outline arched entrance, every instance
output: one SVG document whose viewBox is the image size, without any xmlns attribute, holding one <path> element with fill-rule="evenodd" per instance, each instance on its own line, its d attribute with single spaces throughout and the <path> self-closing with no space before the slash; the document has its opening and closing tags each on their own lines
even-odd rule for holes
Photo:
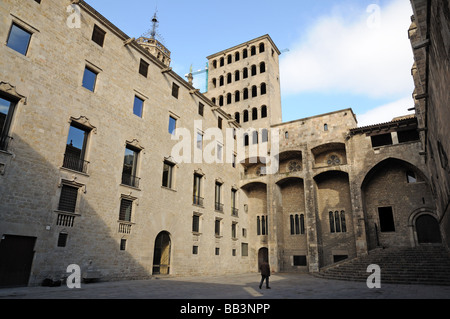
<svg viewBox="0 0 450 319">
<path fill-rule="evenodd" d="M 268 249 L 269 248 L 263 247 L 259 249 L 258 254 L 258 272 L 260 268 L 260 267 L 263 262 L 267 262 L 268 264 L 269 260 Z"/>
<path fill-rule="evenodd" d="M 170 235 L 167 231 L 162 231 L 157 235 L 155 242 L 154 250 L 153 265 L 153 274 L 169 274 L 170 270 L 170 260 L 171 244 Z"/>
<path fill-rule="evenodd" d="M 418 244 L 441 244 L 442 240 L 439 225 L 437 219 L 432 216 L 428 214 L 425 214 L 418 216 L 415 223 L 417 236 Z"/>
</svg>

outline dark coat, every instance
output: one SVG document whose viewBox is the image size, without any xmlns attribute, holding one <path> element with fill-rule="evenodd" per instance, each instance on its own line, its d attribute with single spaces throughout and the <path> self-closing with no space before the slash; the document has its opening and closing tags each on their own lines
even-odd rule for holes
<svg viewBox="0 0 450 319">
<path fill-rule="evenodd" d="M 267 262 L 263 262 L 260 266 L 261 275 L 264 276 L 270 276 L 271 273 L 269 264 Z"/>
</svg>

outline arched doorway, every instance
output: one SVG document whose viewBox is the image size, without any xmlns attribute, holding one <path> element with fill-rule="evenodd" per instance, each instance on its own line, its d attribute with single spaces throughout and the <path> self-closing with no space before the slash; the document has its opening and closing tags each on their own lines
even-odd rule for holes
<svg viewBox="0 0 450 319">
<path fill-rule="evenodd" d="M 263 247 L 259 249 L 258 254 L 258 272 L 260 268 L 260 267 L 263 262 L 267 262 L 268 264 L 269 260 L 268 249 L 269 248 Z"/>
<path fill-rule="evenodd" d="M 170 260 L 171 244 L 170 235 L 167 231 L 162 231 L 157 235 L 155 242 L 154 250 L 153 265 L 153 274 L 169 274 L 170 270 Z"/>
<path fill-rule="evenodd" d="M 417 236 L 418 244 L 441 244 L 442 240 L 439 225 L 437 219 L 432 216 L 428 214 L 425 214 L 418 216 L 415 223 Z"/>
</svg>

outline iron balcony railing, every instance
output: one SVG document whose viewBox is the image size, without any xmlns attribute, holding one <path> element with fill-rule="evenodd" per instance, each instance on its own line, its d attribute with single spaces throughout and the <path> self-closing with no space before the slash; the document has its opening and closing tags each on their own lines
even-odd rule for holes
<svg viewBox="0 0 450 319">
<path fill-rule="evenodd" d="M 8 136 L 0 136 L 0 150 L 5 151 L 9 150 L 8 149 L 9 144 L 12 139 L 12 137 Z"/>
<path fill-rule="evenodd" d="M 122 173 L 122 184 L 130 186 L 137 188 L 139 188 L 139 186 L 140 178 L 136 176 L 124 173 Z"/>
<path fill-rule="evenodd" d="M 198 206 L 202 206 L 203 208 L 203 200 L 205 200 L 201 197 L 194 195 L 193 196 L 193 204 Z"/>
<path fill-rule="evenodd" d="M 87 172 L 87 167 L 89 163 L 89 162 L 82 159 L 77 156 L 74 156 L 69 154 L 65 154 L 64 156 L 63 167 L 69 169 L 80 172 L 85 173 Z"/>
<path fill-rule="evenodd" d="M 225 205 L 221 204 L 223 203 L 215 202 L 215 209 L 216 211 L 223 212 L 223 206 Z"/>
</svg>

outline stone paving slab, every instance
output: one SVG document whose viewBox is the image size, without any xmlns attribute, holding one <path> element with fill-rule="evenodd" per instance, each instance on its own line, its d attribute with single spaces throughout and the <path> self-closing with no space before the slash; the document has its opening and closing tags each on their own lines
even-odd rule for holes
<svg viewBox="0 0 450 319">
<path fill-rule="evenodd" d="M 260 277 L 257 273 L 220 276 L 174 277 L 154 277 L 149 280 L 123 281 L 116 282 L 82 283 L 80 288 L 69 289 L 65 284 L 59 287 L 31 287 L 9 288 L 0 289 L 0 298 L 5 299 L 190 299 L 329 299 L 450 299 L 450 286 L 409 285 L 387 284 L 381 283 L 381 289 L 369 289 L 365 282 L 354 282 L 333 280 L 317 278 L 306 274 L 275 274 L 270 277 L 270 285 L 272 289 L 258 289 Z"/>
</svg>

